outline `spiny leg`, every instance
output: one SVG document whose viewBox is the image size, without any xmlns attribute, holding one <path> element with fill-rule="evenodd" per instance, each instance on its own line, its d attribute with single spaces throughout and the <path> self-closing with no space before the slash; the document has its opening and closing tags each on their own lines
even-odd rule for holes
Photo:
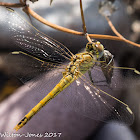
<svg viewBox="0 0 140 140">
<path fill-rule="evenodd" d="M 98 81 L 93 81 L 92 74 L 91 75 L 91 70 L 88 70 L 88 73 L 90 80 L 92 83 L 97 85 L 98 86 L 108 86 L 109 88 L 109 85 L 108 84 L 100 85 L 101 84 L 98 85 L 96 84 L 101 83 L 103 83 L 101 82 L 106 83 L 106 80 Z"/>
</svg>

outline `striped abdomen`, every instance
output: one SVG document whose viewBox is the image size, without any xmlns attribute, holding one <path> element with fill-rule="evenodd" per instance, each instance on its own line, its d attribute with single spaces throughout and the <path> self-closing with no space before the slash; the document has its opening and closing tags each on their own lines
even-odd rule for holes
<svg viewBox="0 0 140 140">
<path fill-rule="evenodd" d="M 68 74 L 70 75 L 65 75 L 58 84 L 54 87 L 50 93 L 48 93 L 48 95 L 43 98 L 35 107 L 31 109 L 31 111 L 27 113 L 23 119 L 16 125 L 14 129 L 17 130 L 18 130 L 26 124 L 39 110 L 44 106 L 52 99 L 67 87 L 74 81 L 76 77 L 74 79 L 72 74 Z"/>
</svg>

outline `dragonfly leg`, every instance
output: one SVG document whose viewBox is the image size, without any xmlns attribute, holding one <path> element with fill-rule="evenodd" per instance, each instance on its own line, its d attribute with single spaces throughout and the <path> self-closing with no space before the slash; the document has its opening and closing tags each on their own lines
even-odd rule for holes
<svg viewBox="0 0 140 140">
<path fill-rule="evenodd" d="M 91 75 L 91 70 L 88 70 L 88 73 L 90 80 L 92 83 L 98 85 L 96 86 L 101 86 L 99 85 L 110 87 L 108 84 L 106 84 L 106 80 L 98 81 L 93 81 L 92 74 Z M 100 84 L 102 83 L 105 83 L 104 85 Z"/>
<path fill-rule="evenodd" d="M 92 70 L 88 70 L 88 74 L 91 82 L 94 83 L 92 78 L 91 71 Z"/>
</svg>

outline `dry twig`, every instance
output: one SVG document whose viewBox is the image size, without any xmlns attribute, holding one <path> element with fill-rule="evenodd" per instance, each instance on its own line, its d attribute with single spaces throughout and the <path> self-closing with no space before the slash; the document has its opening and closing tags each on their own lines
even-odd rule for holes
<svg viewBox="0 0 140 140">
<path fill-rule="evenodd" d="M 109 18 L 106 18 L 112 30 L 117 36 L 106 35 L 94 34 L 87 34 L 87 33 L 84 17 L 82 6 L 82 1 L 80 0 L 81 18 L 82 16 L 83 28 L 84 32 L 81 32 L 66 28 L 52 23 L 43 18 L 35 12 L 29 8 L 30 7 L 26 5 L 26 0 L 20 0 L 20 3 L 10 3 L 0 2 L 0 4 L 1 6 L 10 7 L 18 8 L 23 7 L 25 12 L 30 15 L 34 18 L 46 25 L 57 30 L 58 30 L 68 33 L 82 36 L 86 35 L 86 37 L 89 42 L 91 41 L 90 36 L 91 38 L 102 39 L 106 39 L 113 40 L 122 41 L 135 46 L 140 47 L 140 44 L 138 44 L 126 39 L 117 31 L 112 23 Z"/>
<path fill-rule="evenodd" d="M 129 40 L 128 40 L 125 38 L 118 32 L 109 18 L 110 17 L 105 16 L 106 19 L 110 27 L 115 34 L 119 37 L 124 40 L 124 42 L 128 43 L 135 46 L 140 47 L 140 44 L 135 43 Z"/>
<path fill-rule="evenodd" d="M 82 0 L 80 0 L 80 7 L 81 15 L 83 26 L 83 30 L 85 35 L 87 32 L 85 21 L 84 16 L 82 3 Z"/>
</svg>

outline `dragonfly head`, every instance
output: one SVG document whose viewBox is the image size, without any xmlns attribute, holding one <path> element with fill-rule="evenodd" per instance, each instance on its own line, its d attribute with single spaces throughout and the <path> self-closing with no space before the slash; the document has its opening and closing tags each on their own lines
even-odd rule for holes
<svg viewBox="0 0 140 140">
<path fill-rule="evenodd" d="M 86 51 L 91 53 L 95 56 L 96 56 L 97 59 L 101 58 L 103 56 L 104 50 L 104 46 L 98 41 L 92 41 L 94 42 L 90 42 L 86 44 Z"/>
</svg>

